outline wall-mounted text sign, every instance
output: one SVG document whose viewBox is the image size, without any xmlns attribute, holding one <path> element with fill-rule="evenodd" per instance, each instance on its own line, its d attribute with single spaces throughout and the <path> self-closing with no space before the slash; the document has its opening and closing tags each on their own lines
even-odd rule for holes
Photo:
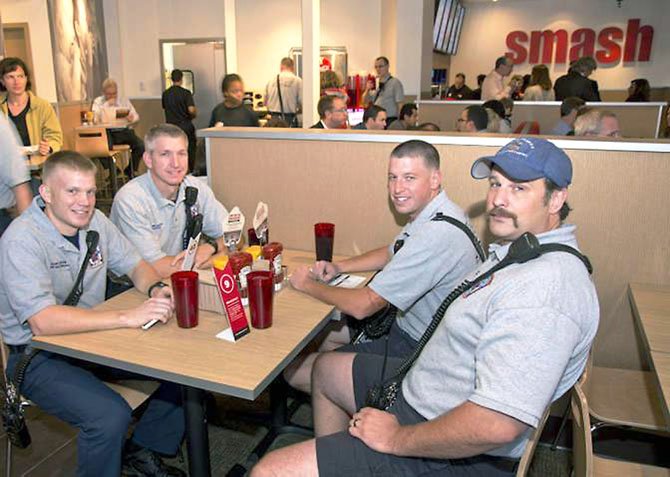
<svg viewBox="0 0 670 477">
<path fill-rule="evenodd" d="M 565 29 L 524 32 L 520 31 L 514 31 L 509 33 L 506 38 L 506 44 L 509 49 L 507 54 L 515 64 L 525 63 L 534 64 L 542 63 L 547 64 L 563 64 L 567 61 L 571 62 L 583 56 L 593 56 L 597 63 L 603 65 L 615 65 L 623 58 L 623 62 L 648 62 L 650 58 L 654 31 L 653 27 L 649 25 L 640 26 L 640 19 L 629 19 L 625 31 L 618 27 L 605 27 L 599 32 L 589 28 L 581 28 L 574 31 L 570 34 Z"/>
</svg>

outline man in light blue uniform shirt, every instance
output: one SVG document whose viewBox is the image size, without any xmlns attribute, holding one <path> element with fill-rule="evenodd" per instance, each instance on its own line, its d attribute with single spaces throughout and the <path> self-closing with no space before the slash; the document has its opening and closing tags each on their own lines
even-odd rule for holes
<svg viewBox="0 0 670 477">
<path fill-rule="evenodd" d="M 476 284 L 452 303 L 424 348 L 403 379 L 395 401 L 386 412 L 366 406 L 366 391 L 382 379 L 391 378 L 402 361 L 373 354 L 359 354 L 348 368 L 337 366 L 337 353 L 324 353 L 314 364 L 313 401 L 316 439 L 271 452 L 252 470 L 251 477 L 295 475 L 348 475 L 367 476 L 378 475 L 513 476 L 532 429 L 537 426 L 546 408 L 574 385 L 583 371 L 598 326 L 599 308 L 595 288 L 581 259 L 564 251 L 544 254 L 525 262 L 510 265 L 481 280 L 476 279 L 505 258 L 512 243 L 527 232 L 535 235 L 541 244 L 561 244 L 576 248 L 575 227 L 563 223 L 570 210 L 566 202 L 573 169 L 567 155 L 551 143 L 539 138 L 519 138 L 506 145 L 494 156 L 481 158 L 472 166 L 472 177 L 489 180 L 486 204 L 490 233 L 499 240 L 491 246 L 489 258 L 466 278 Z"/>
<path fill-rule="evenodd" d="M 215 198 L 211 189 L 200 180 L 188 174 L 188 139 L 182 130 L 174 125 L 164 124 L 150 129 L 145 138 L 145 151 L 143 158 L 149 171 L 134 179 L 120 189 L 116 195 L 112 207 L 110 218 L 141 254 L 142 258 L 151 264 L 161 276 L 166 277 L 179 270 L 183 256 L 183 237 L 188 215 L 196 212 L 203 215 L 202 233 L 209 237 L 200 243 L 195 262 L 195 268 L 202 268 L 210 264 L 210 258 L 215 254 L 224 250 L 223 227 L 227 217 L 227 209 Z M 188 187 L 197 188 L 197 202 L 191 206 L 186 205 L 186 191 Z"/>
<path fill-rule="evenodd" d="M 0 241 L 0 330 L 10 352 L 6 374 L 14 379 L 15 368 L 31 353 L 32 336 L 66 334 L 120 328 L 138 328 L 153 319 L 166 323 L 173 311 L 170 288 L 163 285 L 152 267 L 142 259 L 130 243 L 102 213 L 95 209 L 95 165 L 87 158 L 73 151 L 60 151 L 49 157 L 43 166 L 43 183 L 40 187 L 40 194 L 20 217 L 13 221 Z M 78 428 L 78 476 L 117 477 L 121 473 L 122 451 L 131 419 L 131 409 L 122 397 L 103 383 L 97 376 L 141 379 L 122 371 L 95 365 L 42 350 L 28 363 L 20 392 L 46 412 Z M 126 445 L 123 467 L 124 475 L 185 475 L 178 469 L 166 466 L 158 454 L 176 454 L 184 433 L 184 422 L 180 386 L 164 382 L 150 399 L 147 408 Z M 143 304 L 134 308 L 114 311 L 90 310 L 104 300 L 108 269 L 120 274 L 128 274 L 139 291 L 150 296 Z M 66 304 L 89 248 L 87 235 L 96 230 L 100 239 L 87 260 L 78 305 Z"/>
<path fill-rule="evenodd" d="M 387 338 L 382 338 L 364 343 L 348 344 L 352 337 L 347 326 L 334 325 L 320 346 L 319 351 L 328 351 L 339 346 L 341 360 L 351 360 L 353 353 L 372 353 L 400 357 L 413 352 L 421 336 L 430 322 L 430 318 L 441 302 L 463 277 L 480 263 L 480 258 L 472 241 L 465 232 L 453 224 L 434 219 L 439 215 L 450 217 L 467 226 L 468 218 L 464 211 L 448 197 L 442 186 L 439 152 L 430 144 L 416 139 L 399 144 L 391 153 L 388 163 L 388 192 L 395 211 L 408 218 L 407 223 L 391 245 L 372 250 L 360 255 L 336 262 L 319 261 L 311 267 L 300 267 L 292 272 L 291 284 L 298 290 L 334 306 L 356 319 L 361 320 L 391 305 L 397 308 L 397 314 Z M 284 374 L 290 385 L 309 393 L 312 363 L 316 357 L 316 352 L 294 360 Z M 367 286 L 354 289 L 345 289 L 324 284 L 339 274 L 365 271 L 380 271 Z"/>
</svg>

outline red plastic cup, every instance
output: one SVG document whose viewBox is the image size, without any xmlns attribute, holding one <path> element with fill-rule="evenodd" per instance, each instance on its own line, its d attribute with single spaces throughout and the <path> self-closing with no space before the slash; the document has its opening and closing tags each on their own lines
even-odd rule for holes
<svg viewBox="0 0 670 477">
<path fill-rule="evenodd" d="M 172 274 L 171 279 L 178 326 L 182 328 L 191 328 L 198 325 L 198 295 L 199 281 L 197 272 L 189 271 L 180 271 Z"/>
<path fill-rule="evenodd" d="M 247 280 L 249 300 L 249 305 L 252 327 L 259 329 L 264 329 L 272 326 L 273 296 L 273 275 L 271 271 L 255 271 L 247 274 Z"/>
<path fill-rule="evenodd" d="M 329 223 L 316 223 L 314 226 L 315 241 L 316 249 L 316 261 L 325 261 L 332 262 L 335 224 Z"/>
</svg>

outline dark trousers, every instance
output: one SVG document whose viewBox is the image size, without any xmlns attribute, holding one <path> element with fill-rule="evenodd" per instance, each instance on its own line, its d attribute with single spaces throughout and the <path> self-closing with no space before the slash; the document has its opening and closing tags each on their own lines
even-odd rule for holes
<svg viewBox="0 0 670 477">
<path fill-rule="evenodd" d="M 78 476 L 117 477 L 121 474 L 122 451 L 131 417 L 131 410 L 126 401 L 102 382 L 98 376 L 110 379 L 150 379 L 142 376 L 116 369 L 95 365 L 41 350 L 32 360 L 25 374 L 20 392 L 49 414 L 53 415 L 79 429 L 78 442 Z M 172 383 L 163 383 L 152 396 L 145 411 L 135 429 L 132 440 L 137 444 L 163 454 L 175 455 L 184 436 L 184 419 L 180 386 Z M 11 377 L 22 354 L 12 352 L 8 358 L 7 374 Z"/>
<path fill-rule="evenodd" d="M 1 236 L 10 224 L 12 220 L 11 216 L 6 209 L 0 209 L 0 236 Z"/>
<path fill-rule="evenodd" d="M 143 142 L 135 133 L 133 129 L 127 128 L 119 129 L 110 130 L 109 132 L 113 145 L 123 145 L 121 144 L 129 145 L 131 149 L 131 160 L 133 171 L 137 171 L 141 159 L 144 152 L 144 146 Z"/>
</svg>

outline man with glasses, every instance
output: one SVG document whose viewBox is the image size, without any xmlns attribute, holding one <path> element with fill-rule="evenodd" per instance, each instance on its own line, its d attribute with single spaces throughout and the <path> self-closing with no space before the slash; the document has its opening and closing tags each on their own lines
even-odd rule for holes
<svg viewBox="0 0 670 477">
<path fill-rule="evenodd" d="M 477 105 L 470 105 L 462 111 L 460 116 L 456 121 L 456 128 L 458 132 L 472 133 L 485 132 L 488 124 L 488 115 L 484 107 Z"/>
<path fill-rule="evenodd" d="M 390 75 L 389 68 L 389 61 L 387 57 L 381 56 L 375 60 L 374 66 L 379 85 L 376 89 L 373 81 L 368 81 L 365 89 L 363 93 L 363 104 L 367 105 L 374 104 L 383 107 L 387 112 L 387 125 L 398 119 L 399 111 L 404 100 L 404 91 L 403 86 L 400 80 Z"/>
<path fill-rule="evenodd" d="M 347 112 L 345 100 L 335 96 L 322 96 L 317 105 L 317 110 L 320 117 L 320 121 L 312 126 L 311 129 L 346 129 L 347 123 Z"/>
</svg>

